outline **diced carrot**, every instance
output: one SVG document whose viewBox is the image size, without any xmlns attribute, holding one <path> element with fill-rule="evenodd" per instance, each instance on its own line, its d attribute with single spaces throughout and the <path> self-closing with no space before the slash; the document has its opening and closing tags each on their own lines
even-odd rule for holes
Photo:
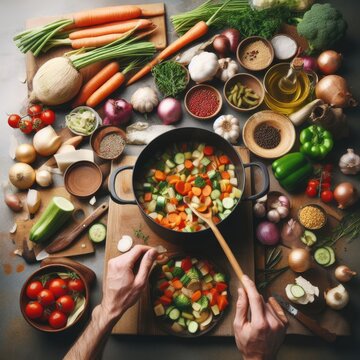
<svg viewBox="0 0 360 360">
<path fill-rule="evenodd" d="M 164 305 L 170 305 L 172 302 L 172 298 L 170 298 L 168 297 L 164 295 L 159 298 L 159 302 Z"/>
<path fill-rule="evenodd" d="M 226 187 L 226 191 L 227 193 L 231 193 L 232 191 L 232 185 L 230 184 L 229 183 Z"/>
<path fill-rule="evenodd" d="M 186 220 L 187 218 L 187 214 L 183 211 L 181 211 L 180 214 L 180 216 L 182 220 Z"/>
<path fill-rule="evenodd" d="M 195 291 L 191 297 L 192 302 L 196 302 L 197 301 L 201 298 L 202 294 L 200 290 L 196 290 L 198 291 Z"/>
<path fill-rule="evenodd" d="M 151 201 L 152 197 L 152 193 L 150 192 L 148 192 L 144 194 L 144 201 L 148 202 Z"/>
<path fill-rule="evenodd" d="M 162 282 L 159 286 L 159 288 L 162 292 L 163 291 L 170 285 L 168 281 L 166 281 Z"/>
<path fill-rule="evenodd" d="M 204 155 L 209 156 L 213 154 L 214 150 L 215 149 L 211 146 L 205 146 L 203 150 Z"/>
<path fill-rule="evenodd" d="M 221 165 L 225 165 L 230 163 L 230 161 L 228 157 L 229 156 L 223 155 L 222 154 L 219 158 L 219 161 Z"/>
<path fill-rule="evenodd" d="M 183 286 L 182 282 L 179 280 L 177 279 L 172 281 L 172 285 L 176 290 L 180 290 Z"/>
<path fill-rule="evenodd" d="M 220 293 L 226 290 L 227 288 L 227 284 L 226 284 L 222 282 L 218 282 L 220 283 L 216 283 L 216 290 Z"/>
<path fill-rule="evenodd" d="M 196 196 L 200 196 L 202 192 L 201 188 L 197 187 L 192 187 L 191 192 L 192 190 L 192 193 Z"/>
<path fill-rule="evenodd" d="M 180 182 L 180 176 L 176 175 L 168 175 L 166 179 L 169 184 L 171 185 L 176 184 L 179 180 Z"/>
<path fill-rule="evenodd" d="M 188 183 L 184 183 L 186 182 L 179 180 L 175 185 L 175 189 L 179 194 L 183 195 L 187 195 L 191 189 L 191 185 Z"/>
<path fill-rule="evenodd" d="M 223 195 L 223 198 L 229 197 L 231 195 L 229 193 L 225 192 L 221 195 Z"/>
<path fill-rule="evenodd" d="M 177 210 L 181 212 L 184 212 L 185 210 L 185 206 L 183 205 L 179 205 L 178 207 L 177 205 Z"/>
<path fill-rule="evenodd" d="M 224 171 L 222 172 L 221 173 L 221 178 L 224 179 L 230 179 L 230 176 L 228 172 Z"/>
<path fill-rule="evenodd" d="M 154 176 L 157 181 L 162 181 L 166 180 L 166 174 L 163 172 L 159 170 L 156 170 Z"/>
<path fill-rule="evenodd" d="M 197 209 L 197 211 L 201 212 L 205 212 L 207 210 L 207 206 L 203 205 L 200 205 Z"/>
<path fill-rule="evenodd" d="M 175 198 L 170 198 L 170 203 L 176 205 L 178 204 L 178 200 Z"/>
<path fill-rule="evenodd" d="M 184 164 L 186 169 L 190 170 L 193 169 L 194 166 L 191 160 L 187 159 L 186 159 Z"/>
<path fill-rule="evenodd" d="M 174 223 L 176 224 L 180 223 L 181 219 L 181 217 L 177 214 L 175 213 L 171 213 L 167 215 L 168 219 L 170 223 Z"/>
<path fill-rule="evenodd" d="M 228 301 L 226 297 L 227 296 L 221 295 L 219 295 L 217 299 L 217 304 L 219 308 L 220 311 L 223 311 L 228 305 Z"/>
<path fill-rule="evenodd" d="M 212 191 L 212 190 L 211 186 L 207 185 L 202 189 L 202 192 L 203 196 L 207 197 L 210 196 L 210 195 Z"/>
</svg>

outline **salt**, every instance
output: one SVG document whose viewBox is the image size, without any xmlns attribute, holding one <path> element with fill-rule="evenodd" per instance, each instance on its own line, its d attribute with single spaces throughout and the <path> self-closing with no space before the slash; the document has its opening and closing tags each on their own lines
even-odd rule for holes
<svg viewBox="0 0 360 360">
<path fill-rule="evenodd" d="M 271 41 L 275 53 L 275 57 L 280 60 L 290 59 L 291 57 L 295 56 L 298 47 L 296 41 L 288 36 L 280 34 L 273 37 Z"/>
</svg>

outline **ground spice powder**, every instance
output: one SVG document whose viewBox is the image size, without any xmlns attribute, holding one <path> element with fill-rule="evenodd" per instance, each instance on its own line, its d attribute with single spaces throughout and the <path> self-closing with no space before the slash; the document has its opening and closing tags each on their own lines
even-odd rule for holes
<svg viewBox="0 0 360 360">
<path fill-rule="evenodd" d="M 258 40 L 251 43 L 244 47 L 244 48 L 240 54 L 240 58 L 243 64 L 247 67 L 255 70 L 259 70 L 264 68 L 268 66 L 271 60 L 271 52 L 268 46 L 261 40 Z"/>
<path fill-rule="evenodd" d="M 219 104 L 219 100 L 218 96 L 214 90 L 207 88 L 195 88 L 189 95 L 187 99 L 187 106 L 190 112 L 195 115 L 199 117 L 208 117 L 214 114 L 218 110 Z"/>
</svg>

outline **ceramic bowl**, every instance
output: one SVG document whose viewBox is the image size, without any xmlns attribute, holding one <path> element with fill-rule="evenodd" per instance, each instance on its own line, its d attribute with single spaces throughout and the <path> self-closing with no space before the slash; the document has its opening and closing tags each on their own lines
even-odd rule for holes
<svg viewBox="0 0 360 360">
<path fill-rule="evenodd" d="M 242 112 L 246 112 L 254 110 L 258 108 L 262 103 L 264 99 L 265 93 L 263 86 L 260 80 L 259 80 L 254 76 L 250 74 L 246 73 L 240 73 L 236 74 L 226 81 L 224 85 L 223 91 L 223 95 L 229 105 L 236 110 Z M 231 88 L 239 83 L 244 86 L 253 90 L 257 94 L 259 98 L 258 102 L 255 106 L 249 107 L 235 106 L 228 98 L 228 94 Z"/>
<path fill-rule="evenodd" d="M 296 134 L 294 126 L 290 120 L 284 115 L 276 113 L 270 110 L 266 110 L 255 113 L 247 120 L 242 131 L 242 135 L 245 146 L 249 148 L 249 150 L 260 157 L 269 159 L 281 157 L 291 150 L 295 142 Z M 269 149 L 265 149 L 257 144 L 254 137 L 254 133 L 257 126 L 262 124 L 266 124 L 277 128 L 280 132 L 280 143 L 275 148 Z"/>
<path fill-rule="evenodd" d="M 198 84 L 200 85 L 196 85 L 189 89 L 185 96 L 184 100 L 184 104 L 187 111 L 190 115 L 197 119 L 202 120 L 206 120 L 214 118 L 220 111 L 222 106 L 223 102 L 221 94 L 215 87 L 205 84 Z M 204 117 L 198 116 L 190 111 L 188 104 L 189 99 L 193 92 L 199 89 L 207 89 L 211 90 L 215 92 L 219 101 L 218 107 L 216 111 L 212 114 L 209 116 Z"/>
<path fill-rule="evenodd" d="M 88 134 L 84 135 L 86 134 L 77 131 L 73 129 L 68 126 L 68 122 L 66 119 L 65 121 L 68 128 L 73 134 L 78 135 L 85 136 L 89 136 L 96 131 L 97 128 L 102 125 L 102 120 L 100 116 L 93 108 L 86 106 L 81 106 L 74 108 L 66 117 L 81 110 L 87 110 L 89 111 L 95 115 L 95 126 L 93 130 Z"/>
<path fill-rule="evenodd" d="M 53 265 L 47 265 L 42 267 L 34 272 L 25 282 L 22 287 L 20 295 L 20 308 L 21 312 L 25 319 L 30 325 L 36 329 L 41 331 L 50 333 L 61 332 L 70 328 L 77 324 L 85 315 L 89 307 L 89 286 L 85 278 L 76 270 L 72 266 L 68 265 L 59 265 L 55 264 Z M 50 274 L 55 272 L 64 273 L 74 273 L 81 279 L 84 284 L 85 289 L 83 293 L 85 301 L 83 309 L 74 322 L 64 327 L 58 329 L 52 328 L 49 324 L 40 322 L 36 320 L 30 318 L 26 315 L 25 311 L 26 305 L 32 300 L 27 297 L 26 293 L 26 289 L 29 283 L 40 278 L 45 275 Z"/>
<path fill-rule="evenodd" d="M 303 225 L 306 229 L 311 230 L 319 230 L 323 228 L 326 225 L 327 221 L 327 214 L 324 208 L 318 204 L 310 203 L 299 208 L 298 213 L 298 219 L 301 225 Z M 300 215 L 301 211 L 308 206 L 311 207 L 313 207 L 319 209 L 323 214 L 325 219 L 323 224 L 319 227 L 309 227 L 304 224 L 301 220 Z"/>
</svg>

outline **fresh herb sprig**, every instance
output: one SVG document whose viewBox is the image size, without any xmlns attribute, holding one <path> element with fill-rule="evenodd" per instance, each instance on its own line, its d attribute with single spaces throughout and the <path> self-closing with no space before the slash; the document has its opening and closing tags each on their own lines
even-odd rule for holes
<svg viewBox="0 0 360 360">
<path fill-rule="evenodd" d="M 134 232 L 134 236 L 139 239 L 143 241 L 146 245 L 148 244 L 149 236 L 149 235 L 144 233 L 142 230 L 142 225 L 140 224 L 138 228 L 134 228 L 133 230 Z"/>
<path fill-rule="evenodd" d="M 175 61 L 166 61 L 155 66 L 152 70 L 152 74 L 154 77 L 156 85 L 165 98 L 169 96 L 175 97 L 184 91 L 187 85 L 187 73 L 185 69 L 181 65 Z"/>
</svg>

